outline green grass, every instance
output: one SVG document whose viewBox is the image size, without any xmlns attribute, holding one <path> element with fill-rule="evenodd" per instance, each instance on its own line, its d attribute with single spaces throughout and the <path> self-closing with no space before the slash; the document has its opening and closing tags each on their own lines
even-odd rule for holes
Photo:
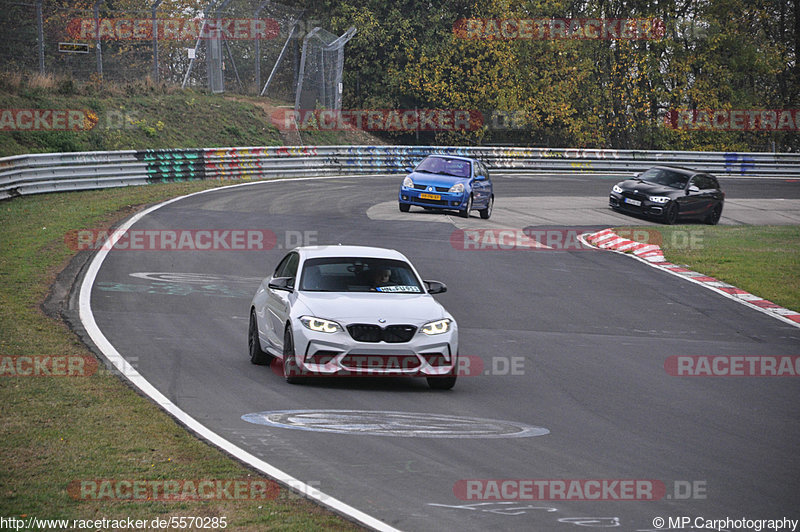
<svg viewBox="0 0 800 532">
<path fill-rule="evenodd" d="M 800 226 L 683 226 L 652 228 L 654 227 L 622 228 L 615 229 L 629 237 L 631 231 L 651 234 L 656 230 L 661 237 L 650 240 L 657 244 L 659 239 L 666 259 L 674 263 L 688 265 L 692 269 L 736 286 L 792 310 L 800 311 Z"/>
<path fill-rule="evenodd" d="M 96 479 L 232 479 L 261 478 L 255 473 L 194 437 L 149 401 L 138 394 L 116 376 L 102 370 L 89 377 L 0 377 L 0 516 L 83 519 L 188 516 L 227 517 L 228 530 L 357 530 L 357 526 L 283 489 L 274 501 L 190 501 L 180 502 L 76 500 L 66 491 L 71 482 Z M 69 230 L 90 228 L 100 229 L 146 205 L 179 195 L 221 185 L 215 181 L 198 181 L 96 191 L 41 195 L 0 201 L 0 355 L 93 355 L 65 325 L 46 316 L 39 307 L 55 277 L 73 255 L 63 237 Z"/>
<path fill-rule="evenodd" d="M 146 149 L 282 145 L 278 131 L 261 109 L 246 101 L 238 101 L 191 90 L 171 90 L 134 91 L 130 94 L 124 93 L 83 90 L 75 94 L 59 94 L 56 90 L 40 89 L 3 89 L 0 84 L 0 109 L 78 109 L 92 112 L 97 118 L 97 124 L 87 131 L 0 131 L 0 156 L 28 153 Z"/>
</svg>

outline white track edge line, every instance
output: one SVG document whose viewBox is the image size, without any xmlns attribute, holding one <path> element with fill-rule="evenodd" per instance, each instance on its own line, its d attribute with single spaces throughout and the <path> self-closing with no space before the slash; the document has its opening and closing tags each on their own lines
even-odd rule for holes
<svg viewBox="0 0 800 532">
<path fill-rule="evenodd" d="M 143 217 L 160 208 L 186 198 L 215 191 L 269 182 L 297 181 L 315 179 L 333 179 L 347 177 L 369 177 L 364 175 L 355 176 L 332 176 L 309 178 L 295 178 L 262 180 L 208 189 L 168 200 L 141 211 L 128 220 L 111 235 L 109 245 L 98 251 L 93 258 L 81 284 L 79 296 L 79 314 L 81 322 L 92 340 L 101 352 L 132 384 L 185 426 L 205 440 L 292 490 L 298 492 L 322 505 L 375 530 L 390 532 L 399 532 L 399 530 L 289 475 L 232 443 L 203 425 L 181 409 L 159 391 L 125 360 L 101 331 L 94 318 L 91 306 L 91 290 L 100 268 L 109 252 L 122 234 Z"/>
<path fill-rule="evenodd" d="M 800 323 L 795 322 L 783 316 L 753 304 L 748 301 L 738 298 L 704 282 L 696 280 L 679 272 L 672 271 L 668 268 L 659 265 L 659 262 L 651 262 L 632 254 L 606 248 L 600 248 L 588 242 L 584 237 L 594 233 L 588 232 L 577 236 L 582 243 L 596 249 L 603 251 L 609 251 L 635 259 L 649 266 L 665 272 L 703 287 L 713 292 L 751 308 L 795 327 L 800 328 Z M 760 299 L 764 299 L 758 296 Z"/>
</svg>

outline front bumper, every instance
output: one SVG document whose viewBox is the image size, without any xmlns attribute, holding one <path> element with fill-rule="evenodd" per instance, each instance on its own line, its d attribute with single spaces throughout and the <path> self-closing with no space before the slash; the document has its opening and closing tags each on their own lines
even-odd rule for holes
<svg viewBox="0 0 800 532">
<path fill-rule="evenodd" d="M 614 209 L 643 216 L 662 217 L 667 204 L 654 203 L 643 197 L 632 198 L 628 198 L 618 193 L 612 191 L 609 196 L 609 206 Z M 639 201 L 639 205 L 630 202 L 630 200 Z"/>
<path fill-rule="evenodd" d="M 466 207 L 469 195 L 468 193 L 454 193 L 435 191 L 429 191 L 420 189 L 401 187 L 398 197 L 398 202 L 423 207 L 430 207 L 444 209 L 452 209 L 461 210 Z"/>
<path fill-rule="evenodd" d="M 457 367 L 458 339 L 457 323 L 453 320 L 451 329 L 445 333 L 429 336 L 417 331 L 410 341 L 401 343 L 371 342 L 360 342 L 353 339 L 346 329 L 332 333 L 314 332 L 300 324 L 293 326 L 296 365 L 301 375 L 316 376 L 442 376 L 454 373 Z"/>
</svg>

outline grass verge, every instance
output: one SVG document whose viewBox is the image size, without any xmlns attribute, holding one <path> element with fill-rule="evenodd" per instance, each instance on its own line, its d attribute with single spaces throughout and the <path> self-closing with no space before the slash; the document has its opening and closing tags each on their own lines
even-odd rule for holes
<svg viewBox="0 0 800 532">
<path fill-rule="evenodd" d="M 226 517 L 228 530 L 359 530 L 357 526 L 328 511 L 283 489 L 269 500 L 186 500 L 178 502 L 84 499 L 67 490 L 74 481 L 101 479 L 133 480 L 256 479 L 260 476 L 193 436 L 115 376 L 101 370 L 88 377 L 38 377 L 6 376 L 15 370 L 8 365 L 14 356 L 93 356 L 65 324 L 47 317 L 39 308 L 55 278 L 75 254 L 65 244 L 65 233 L 74 229 L 103 228 L 145 206 L 171 197 L 235 182 L 197 181 L 95 191 L 39 195 L 0 203 L 0 370 L 0 517 L 59 519 L 150 519 L 180 516 Z"/>
<path fill-rule="evenodd" d="M 711 227 L 684 225 L 671 227 L 627 227 L 614 229 L 630 237 L 633 230 L 633 240 L 640 240 L 636 235 L 650 235 L 649 241 L 661 245 L 666 260 L 678 264 L 686 264 L 692 269 L 736 286 L 792 310 L 800 311 L 800 226 L 715 226 Z"/>
<path fill-rule="evenodd" d="M 265 146 L 282 144 L 280 134 L 260 109 L 248 102 L 231 100 L 192 90 L 157 90 L 118 94 L 92 89 L 88 85 L 85 90 L 63 93 L 38 88 L 4 89 L 0 83 L 0 106 L 4 109 L 82 109 L 97 122 L 90 130 L 66 131 L 4 131 L 0 137 L 0 156 L 35 153 L 136 149 L 186 148 L 240 146 Z"/>
<path fill-rule="evenodd" d="M 0 128 L 6 126 L 8 130 L 0 132 L 0 157 L 30 153 L 223 147 L 242 146 L 384 144 L 382 140 L 362 130 L 329 131 L 325 130 L 281 131 L 277 127 L 284 112 L 293 106 L 289 103 L 260 97 L 237 95 L 216 95 L 201 91 L 154 83 L 147 79 L 126 84 L 107 82 L 79 82 L 69 78 L 50 75 L 24 75 L 17 73 L 0 72 L 0 112 Z M 14 124 L 12 110 L 82 110 L 86 118 L 79 130 L 32 130 L 27 122 Z M 45 115 L 38 128 L 54 127 L 51 115 Z"/>
</svg>

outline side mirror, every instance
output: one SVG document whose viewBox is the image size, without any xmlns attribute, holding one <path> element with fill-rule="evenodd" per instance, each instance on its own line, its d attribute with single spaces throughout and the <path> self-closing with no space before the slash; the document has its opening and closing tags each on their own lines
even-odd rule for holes
<svg viewBox="0 0 800 532">
<path fill-rule="evenodd" d="M 425 280 L 423 282 L 429 294 L 435 294 L 447 292 L 447 288 L 445 284 L 439 281 L 431 280 Z"/>
<path fill-rule="evenodd" d="M 270 289 L 279 290 L 283 290 L 293 292 L 293 288 L 294 278 L 290 277 L 277 277 L 269 281 L 268 286 Z"/>
<path fill-rule="evenodd" d="M 692 193 L 696 193 L 700 192 L 700 188 L 695 185 L 690 185 L 687 191 L 687 194 Z"/>
<path fill-rule="evenodd" d="M 486 179 L 486 177 L 482 175 L 476 175 L 475 178 L 476 181 L 482 181 Z"/>
</svg>

